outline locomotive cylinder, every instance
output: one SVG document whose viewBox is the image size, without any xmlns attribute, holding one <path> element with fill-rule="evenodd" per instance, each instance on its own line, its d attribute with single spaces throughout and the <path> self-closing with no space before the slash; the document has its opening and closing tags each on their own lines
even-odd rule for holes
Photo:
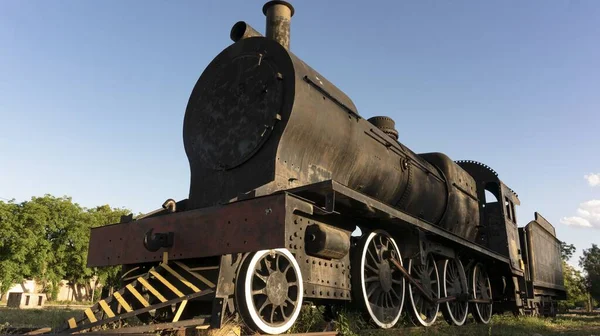
<svg viewBox="0 0 600 336">
<path fill-rule="evenodd" d="M 347 255 L 350 249 L 350 232 L 341 230 L 331 226 L 319 224 L 314 224 L 307 227 L 305 233 L 305 247 L 308 254 L 319 257 L 329 259 L 341 259 Z"/>
</svg>

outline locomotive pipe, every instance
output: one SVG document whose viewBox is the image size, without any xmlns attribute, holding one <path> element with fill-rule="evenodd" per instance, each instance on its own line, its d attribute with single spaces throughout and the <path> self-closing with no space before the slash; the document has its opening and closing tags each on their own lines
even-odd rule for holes
<svg viewBox="0 0 600 336">
<path fill-rule="evenodd" d="M 274 0 L 266 3 L 263 7 L 263 12 L 266 17 L 266 37 L 275 40 L 287 50 L 289 50 L 290 40 L 290 22 L 294 12 L 294 8 L 289 2 Z"/>
<path fill-rule="evenodd" d="M 240 21 L 235 23 L 232 28 L 230 33 L 230 37 L 232 41 L 236 42 L 242 39 L 253 37 L 262 37 L 262 34 L 260 33 L 244 21 Z"/>
</svg>

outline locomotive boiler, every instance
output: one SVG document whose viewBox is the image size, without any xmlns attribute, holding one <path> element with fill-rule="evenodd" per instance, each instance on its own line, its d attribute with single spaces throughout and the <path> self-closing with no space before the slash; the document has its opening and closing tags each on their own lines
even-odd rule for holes
<svg viewBox="0 0 600 336">
<path fill-rule="evenodd" d="M 525 227 L 519 227 L 515 209 L 520 203 L 517 194 L 503 182 L 492 168 L 473 160 L 454 161 L 442 153 L 415 153 L 401 143 L 393 119 L 378 115 L 365 120 L 347 95 L 290 51 L 290 30 L 294 7 L 285 1 L 269 1 L 262 8 L 267 20 L 265 37 L 244 21 L 237 22 L 230 31 L 231 43 L 210 62 L 193 88 L 184 114 L 183 141 L 190 168 L 189 198 L 177 201 L 168 199 L 160 209 L 138 217 L 124 216 L 119 223 L 91 229 L 88 267 L 122 266 L 121 288 L 89 308 L 78 319 L 73 318 L 55 332 L 76 333 L 134 316 L 149 325 L 129 328 L 127 333 L 182 327 L 222 328 L 228 321 L 237 321 L 251 331 L 269 334 L 285 333 L 295 324 L 304 303 L 327 307 L 329 318 L 336 318 L 335 310 L 341 306 L 359 310 L 370 324 L 380 328 L 393 328 L 404 315 L 417 326 L 432 326 L 440 312 L 449 325 L 462 326 L 470 313 L 477 323 L 489 323 L 494 312 L 554 315 L 557 301 L 566 297 L 560 259 L 560 242 L 552 225 L 538 213 Z"/>
<path fill-rule="evenodd" d="M 449 158 L 441 153 L 417 154 L 399 142 L 393 119 L 383 116 L 363 120 L 351 99 L 333 84 L 290 51 L 290 21 L 294 11 L 290 4 L 282 3 L 269 3 L 262 9 L 267 16 L 267 37 L 263 37 L 245 22 L 235 23 L 230 35 L 235 43 L 223 50 L 205 69 L 192 91 L 185 114 L 183 137 L 191 172 L 189 200 L 191 208 L 201 208 L 248 197 L 255 197 L 331 179 L 473 241 L 476 237 L 479 217 L 478 201 L 473 178 Z"/>
</svg>

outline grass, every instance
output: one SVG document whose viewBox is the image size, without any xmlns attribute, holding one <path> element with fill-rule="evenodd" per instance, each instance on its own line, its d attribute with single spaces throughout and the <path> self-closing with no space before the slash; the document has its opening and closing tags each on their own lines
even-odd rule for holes
<svg viewBox="0 0 600 336">
<path fill-rule="evenodd" d="M 442 318 L 431 328 L 426 329 L 420 328 L 412 328 L 401 334 L 412 335 L 456 335 L 458 330 L 460 330 L 460 335 L 466 336 L 471 335 L 555 335 L 589 335 L 600 334 L 600 318 L 578 317 L 572 317 L 560 316 L 556 318 L 517 317 L 505 315 L 503 316 L 494 316 L 489 325 L 483 325 L 475 323 L 472 319 L 468 320 L 467 324 L 461 327 L 450 327 Z"/>
<path fill-rule="evenodd" d="M 432 328 L 408 328 L 401 333 L 388 331 L 362 332 L 361 334 L 386 336 L 385 335 L 456 335 L 459 330 L 461 336 L 478 335 L 570 335 L 600 335 L 600 317 L 566 316 L 559 316 L 555 318 L 527 317 L 517 317 L 510 315 L 495 315 L 489 325 L 477 324 L 470 316 L 465 325 L 461 327 L 455 327 L 449 326 L 440 315 Z"/>
<path fill-rule="evenodd" d="M 51 327 L 57 327 L 64 323 L 69 318 L 81 314 L 81 310 L 73 309 L 55 308 L 33 309 L 18 309 L 14 308 L 0 307 L 0 332 L 2 327 L 2 326 L 7 327 L 24 328 Z"/>
<path fill-rule="evenodd" d="M 571 315 L 561 315 L 555 318 L 527 317 L 516 317 L 512 315 L 494 315 L 490 324 L 486 325 L 478 324 L 469 316 L 466 324 L 460 327 L 453 327 L 448 325 L 440 314 L 435 324 L 429 328 L 414 327 L 407 319 L 401 319 L 393 329 L 383 330 L 377 329 L 365 322 L 360 314 L 349 311 L 341 311 L 337 320 L 333 324 L 333 328 L 345 336 L 384 336 L 407 335 L 459 335 L 463 336 L 478 335 L 584 335 L 600 335 L 600 315 L 593 316 Z M 305 307 L 297 323 L 288 333 L 316 332 L 325 330 L 327 325 L 318 309 Z"/>
<path fill-rule="evenodd" d="M 340 311 L 337 320 L 330 323 L 325 322 L 322 315 L 323 308 L 318 309 L 305 306 L 301 315 L 297 322 L 288 333 L 320 332 L 328 329 L 338 330 L 342 336 L 384 336 L 407 335 L 459 335 L 463 336 L 476 335 L 528 335 L 532 336 L 543 335 L 600 335 L 600 316 L 564 315 L 552 318 L 515 317 L 511 315 L 494 316 L 491 323 L 487 325 L 476 324 L 469 316 L 467 324 L 461 327 L 452 327 L 448 325 L 440 314 L 435 325 L 429 328 L 413 328 L 409 322 L 401 320 L 395 328 L 388 330 L 375 329 L 363 320 L 358 313 L 351 311 Z M 80 309 L 48 308 L 42 309 L 28 309 L 22 310 L 10 308 L 0 308 L 0 335 L 3 327 L 24 328 L 58 327 L 69 318 L 82 314 Z"/>
</svg>

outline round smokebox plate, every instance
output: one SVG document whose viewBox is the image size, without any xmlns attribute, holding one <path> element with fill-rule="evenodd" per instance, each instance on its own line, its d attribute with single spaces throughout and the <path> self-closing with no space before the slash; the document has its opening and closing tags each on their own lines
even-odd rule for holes
<svg viewBox="0 0 600 336">
<path fill-rule="evenodd" d="M 193 93 L 196 102 L 190 102 L 192 110 L 184 127 L 184 140 L 189 151 L 208 168 L 219 170 L 234 168 L 249 159 L 264 143 L 272 131 L 282 105 L 283 95 L 283 83 L 278 77 L 274 64 L 260 54 L 246 54 L 226 59 L 211 69 L 211 74 L 203 79 L 198 94 Z"/>
</svg>

